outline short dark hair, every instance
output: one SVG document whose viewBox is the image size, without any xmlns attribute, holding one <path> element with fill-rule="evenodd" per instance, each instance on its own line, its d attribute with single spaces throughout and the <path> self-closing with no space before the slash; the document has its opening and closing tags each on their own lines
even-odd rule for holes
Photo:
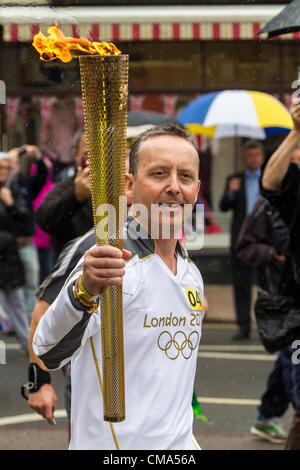
<svg viewBox="0 0 300 470">
<path fill-rule="evenodd" d="M 167 135 L 172 136 L 178 137 L 182 138 L 191 144 L 194 148 L 198 155 L 198 151 L 190 135 L 188 135 L 184 129 L 175 123 L 167 123 L 162 125 L 156 126 L 145 131 L 135 140 L 131 147 L 129 158 L 129 172 L 135 177 L 136 177 L 139 159 L 140 148 L 143 143 L 150 138 L 155 137 Z"/>
<path fill-rule="evenodd" d="M 258 141 L 254 139 L 251 139 L 247 140 L 243 147 L 243 153 L 244 153 L 248 150 L 255 148 L 256 148 L 260 149 L 264 154 L 264 148 L 262 144 Z"/>
</svg>

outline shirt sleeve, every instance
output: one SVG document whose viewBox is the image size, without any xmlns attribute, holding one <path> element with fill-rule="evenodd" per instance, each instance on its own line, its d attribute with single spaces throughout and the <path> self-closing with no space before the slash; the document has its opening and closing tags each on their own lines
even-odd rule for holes
<svg viewBox="0 0 300 470">
<path fill-rule="evenodd" d="M 73 294 L 73 286 L 74 282 L 81 272 L 76 268 L 69 278 L 65 286 L 56 299 L 50 306 L 39 322 L 33 340 L 33 348 L 36 355 L 42 360 L 46 367 L 50 370 L 58 369 L 64 365 L 76 351 L 79 348 L 83 345 L 89 336 L 87 331 L 87 327 L 91 319 L 97 312 L 90 314 L 78 305 Z"/>
<path fill-rule="evenodd" d="M 50 274 L 47 276 L 37 290 L 36 295 L 40 300 L 44 300 L 50 304 L 54 301 L 57 296 L 62 288 L 66 280 L 70 274 L 75 268 L 78 263 L 84 255 L 83 251 L 79 249 L 74 252 L 74 246 L 76 249 L 76 244 L 72 240 L 62 251 Z"/>
<path fill-rule="evenodd" d="M 261 186 L 261 193 L 265 198 L 269 200 L 271 204 L 278 208 L 281 216 L 285 223 L 289 226 L 291 222 L 293 217 L 296 199 L 298 192 L 299 185 L 300 179 L 300 173 L 298 168 L 296 164 L 291 164 L 282 182 L 280 190 L 276 191 L 269 191 Z"/>
<path fill-rule="evenodd" d="M 74 178 L 68 178 L 56 184 L 47 195 L 35 214 L 36 221 L 40 228 L 46 232 L 54 236 L 68 230 L 73 217 L 82 207 L 84 204 L 76 200 L 74 192 Z"/>
<path fill-rule="evenodd" d="M 229 184 L 232 178 L 237 178 L 241 180 L 241 176 L 242 175 L 238 174 L 236 175 L 232 175 L 227 178 L 225 188 L 222 196 L 219 203 L 219 207 L 222 212 L 226 212 L 229 210 L 234 208 L 236 204 L 237 195 L 240 191 L 240 190 L 233 193 L 229 190 Z"/>
<path fill-rule="evenodd" d="M 245 218 L 240 231 L 235 249 L 235 252 L 238 258 L 245 264 L 255 267 L 264 267 L 271 263 L 274 258 L 276 252 L 271 244 L 272 240 L 270 230 L 268 230 L 266 223 L 266 216 L 265 214 L 267 201 L 263 202 L 262 198 L 259 198 L 252 212 Z"/>
<path fill-rule="evenodd" d="M 14 201 L 12 205 L 6 207 L 13 219 L 20 222 L 25 223 L 28 221 L 29 217 L 29 212 L 27 207 L 26 202 L 19 189 L 17 185 L 13 184 L 11 187 L 12 196 Z"/>
<path fill-rule="evenodd" d="M 36 296 L 41 300 L 43 300 L 51 304 L 55 299 L 64 285 L 69 276 L 78 265 L 80 270 L 80 267 L 82 263 L 85 252 L 95 245 L 95 238 L 94 229 L 92 229 L 85 234 L 67 243 L 61 252 L 52 270 L 39 287 L 36 292 Z"/>
<path fill-rule="evenodd" d="M 46 182 L 47 177 L 48 173 L 48 169 L 43 159 L 39 159 L 36 161 L 37 171 L 35 175 L 30 175 L 28 178 L 28 185 L 31 191 L 31 195 L 33 200 L 36 198 Z"/>
</svg>

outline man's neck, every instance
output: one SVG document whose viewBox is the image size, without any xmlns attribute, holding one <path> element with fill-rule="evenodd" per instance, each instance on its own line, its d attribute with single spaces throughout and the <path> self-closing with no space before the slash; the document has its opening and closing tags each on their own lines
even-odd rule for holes
<svg viewBox="0 0 300 470">
<path fill-rule="evenodd" d="M 177 259 L 175 253 L 178 240 L 177 238 L 154 238 L 156 246 L 156 254 L 158 254 L 168 267 L 175 276 L 177 272 Z M 149 224 L 144 222 L 138 217 L 136 219 L 141 226 L 145 228 Z M 147 229 L 145 230 L 148 231 L 148 234 L 152 234 Z"/>
<path fill-rule="evenodd" d="M 157 239 L 156 242 L 156 252 L 162 259 L 174 275 L 178 274 L 177 273 L 177 259 L 175 253 L 177 241 L 177 239 Z"/>
</svg>

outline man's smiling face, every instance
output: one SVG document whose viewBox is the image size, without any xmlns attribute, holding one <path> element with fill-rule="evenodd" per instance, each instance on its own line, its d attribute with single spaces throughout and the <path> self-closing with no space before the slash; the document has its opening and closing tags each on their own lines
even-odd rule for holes
<svg viewBox="0 0 300 470">
<path fill-rule="evenodd" d="M 188 204 L 193 205 L 196 201 L 200 185 L 198 177 L 199 167 L 198 155 L 193 145 L 183 138 L 169 135 L 163 135 L 150 137 L 142 143 L 139 152 L 139 158 L 136 176 L 131 175 L 127 183 L 127 191 L 132 192 L 133 204 L 142 204 L 147 209 L 148 227 L 151 228 L 151 207 L 155 205 L 159 206 L 159 227 L 162 227 L 165 223 L 169 224 L 172 232 L 172 227 L 179 225 L 183 222 L 183 217 L 184 205 Z"/>
</svg>

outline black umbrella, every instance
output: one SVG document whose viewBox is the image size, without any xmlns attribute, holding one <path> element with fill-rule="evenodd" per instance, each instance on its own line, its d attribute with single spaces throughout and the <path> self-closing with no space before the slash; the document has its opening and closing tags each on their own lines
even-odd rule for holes
<svg viewBox="0 0 300 470">
<path fill-rule="evenodd" d="M 164 114 L 150 111 L 142 110 L 137 110 L 128 112 L 127 123 L 128 126 L 132 126 L 153 125 L 158 125 L 169 122 L 177 123 L 176 118 L 171 117 Z"/>
<path fill-rule="evenodd" d="M 278 35 L 296 32 L 300 31 L 300 0 L 294 0 L 289 4 L 276 16 L 268 22 L 265 26 L 258 34 L 267 33 L 270 38 Z"/>
</svg>

